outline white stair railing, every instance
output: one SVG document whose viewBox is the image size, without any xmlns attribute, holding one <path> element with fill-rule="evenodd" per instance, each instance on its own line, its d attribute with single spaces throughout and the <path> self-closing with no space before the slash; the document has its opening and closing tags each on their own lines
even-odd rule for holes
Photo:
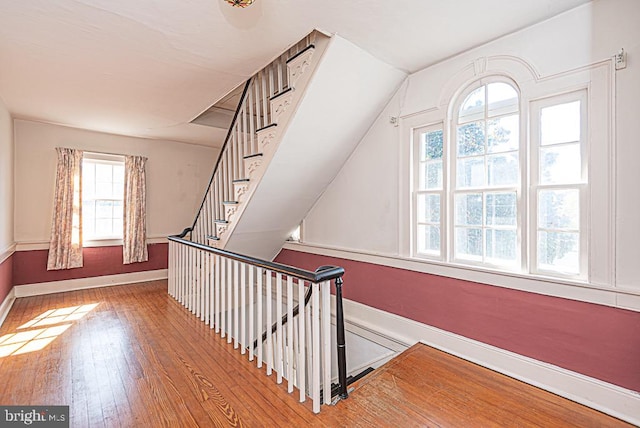
<svg viewBox="0 0 640 428">
<path fill-rule="evenodd" d="M 333 279 L 336 283 L 336 309 L 340 381 L 342 398 L 346 398 L 346 363 L 344 359 L 344 340 L 340 341 L 340 328 L 344 339 L 344 328 L 342 321 L 341 289 L 343 269 L 339 267 L 322 267 L 320 271 L 312 272 L 233 253 L 173 236 L 169 238 L 169 294 L 244 355 L 259 368 L 266 366 L 266 375 L 270 376 L 275 372 L 278 385 L 286 380 L 289 394 L 298 389 L 300 403 L 311 397 L 313 412 L 320 412 L 321 400 L 325 404 L 331 403 L 331 299 L 330 284 Z M 310 303 L 305 306 L 305 295 L 311 287 Z M 264 331 L 267 340 L 262 340 Z"/>
<path fill-rule="evenodd" d="M 251 180 L 255 184 L 257 177 L 252 177 L 268 153 L 267 146 L 272 150 L 279 135 L 276 129 L 283 114 L 292 104 L 294 87 L 309 66 L 318 37 L 324 37 L 315 31 L 294 45 L 247 81 L 242 96 L 198 212 L 191 228 L 191 240 L 197 242 L 218 247 L 222 247 L 229 234 L 225 234 L 229 228 L 233 217 L 238 211 L 241 196 L 248 192 Z"/>
</svg>

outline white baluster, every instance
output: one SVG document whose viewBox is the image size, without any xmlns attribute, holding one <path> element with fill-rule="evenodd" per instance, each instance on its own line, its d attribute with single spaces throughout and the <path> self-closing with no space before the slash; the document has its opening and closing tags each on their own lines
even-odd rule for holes
<svg viewBox="0 0 640 428">
<path fill-rule="evenodd" d="M 300 394 L 300 402 L 304 402 L 306 399 L 306 360 L 305 349 L 306 347 L 305 332 L 306 325 L 304 296 L 305 292 L 303 280 L 299 279 L 298 282 L 298 303 L 299 307 L 298 324 L 299 329 L 298 338 L 299 347 L 298 354 L 297 377 Z"/>
<path fill-rule="evenodd" d="M 213 278 L 213 273 L 211 267 L 212 254 L 208 252 L 203 252 L 204 256 L 205 268 L 205 287 L 204 300 L 204 321 L 206 326 L 212 324 L 211 317 L 211 297 Z"/>
<path fill-rule="evenodd" d="M 278 82 L 277 80 L 278 93 L 282 92 L 282 91 L 284 87 L 283 81 L 282 62 L 282 57 L 280 57 L 276 60 L 277 76 Z"/>
<path fill-rule="evenodd" d="M 175 298 L 173 291 L 173 275 L 174 271 L 173 264 L 173 241 L 169 240 L 168 245 L 168 291 L 171 296 Z"/>
<path fill-rule="evenodd" d="M 266 126 L 270 124 L 269 112 L 268 111 L 269 106 L 267 90 L 268 90 L 268 76 L 266 72 L 263 72 L 261 76 L 262 101 L 263 106 L 262 109 L 263 120 L 262 127 Z"/>
<path fill-rule="evenodd" d="M 267 375 L 271 375 L 273 368 L 273 351 L 272 332 L 271 328 L 272 324 L 272 272 L 268 270 L 266 272 L 266 299 L 267 321 L 266 329 L 267 335 L 266 341 L 267 343 L 267 354 L 266 358 L 267 366 Z"/>
<path fill-rule="evenodd" d="M 276 278 L 276 324 L 277 322 L 276 337 L 277 342 L 276 351 L 276 356 L 275 358 L 276 362 L 277 382 L 278 384 L 282 383 L 283 369 L 283 359 L 282 346 L 283 342 L 282 323 L 282 275 L 277 273 Z"/>
<path fill-rule="evenodd" d="M 257 367 L 260 368 L 262 367 L 263 359 L 263 347 L 262 334 L 264 322 L 263 321 L 263 269 L 258 267 L 256 271 L 257 279 L 257 291 L 256 289 L 257 297 L 257 327 L 258 325 L 257 334 Z"/>
<path fill-rule="evenodd" d="M 288 318 L 287 327 L 287 343 L 286 347 L 287 351 L 287 368 L 288 390 L 289 393 L 293 392 L 294 380 L 293 376 L 294 358 L 293 329 L 294 325 L 293 312 L 293 279 L 291 276 L 287 276 L 287 320 Z"/>
<path fill-rule="evenodd" d="M 312 389 L 313 411 L 318 414 L 320 410 L 320 385 L 321 381 L 320 374 L 320 354 L 321 350 L 320 343 L 320 312 L 319 289 L 319 285 L 313 282 L 312 287 L 312 329 L 313 338 L 312 343 L 312 380 L 313 378 Z"/>
<path fill-rule="evenodd" d="M 311 299 L 308 307 L 305 314 L 305 320 L 306 348 L 308 352 L 306 361 L 306 365 L 307 379 L 309 383 L 309 392 L 313 391 L 313 378 L 312 374 L 313 368 L 313 346 L 312 323 L 312 308 L 313 300 Z M 311 288 L 311 283 L 308 287 Z"/>
<path fill-rule="evenodd" d="M 234 339 L 234 349 L 238 349 L 239 339 L 239 289 L 240 285 L 239 270 L 239 262 L 234 259 L 233 266 L 233 278 L 234 278 L 233 282 L 234 288 L 233 292 L 234 298 L 233 307 L 234 331 L 233 329 Z"/>
<path fill-rule="evenodd" d="M 194 313 L 194 291 L 195 279 L 194 281 L 195 274 L 194 263 L 195 265 L 194 248 L 189 246 L 188 257 L 188 269 L 189 273 L 188 292 L 188 304 L 187 309 Z"/>
<path fill-rule="evenodd" d="M 227 343 L 231 343 L 233 338 L 232 336 L 233 332 L 233 318 L 234 308 L 232 303 L 233 301 L 233 290 L 235 286 L 235 278 L 233 275 L 233 269 L 234 261 L 229 259 L 227 262 L 227 271 L 226 273 L 228 277 L 227 284 Z"/>
<path fill-rule="evenodd" d="M 197 311 L 196 316 L 203 320 L 204 311 L 203 310 L 204 298 L 203 300 L 204 290 L 204 276 L 203 261 L 204 251 L 197 249 L 196 252 L 196 257 L 197 261 L 196 265 L 197 273 L 197 286 L 198 291 L 197 296 Z"/>
<path fill-rule="evenodd" d="M 228 260 L 224 257 L 220 257 L 220 275 L 221 283 L 220 287 L 221 291 L 220 306 L 220 334 L 222 338 L 226 338 L 226 319 L 225 315 L 226 307 L 226 303 L 227 273 L 226 265 Z"/>
<path fill-rule="evenodd" d="M 184 278 L 184 273 L 183 268 L 184 264 L 183 262 L 184 244 L 178 244 L 177 247 L 177 274 L 176 280 L 177 278 L 177 283 L 176 298 L 179 303 L 182 303 L 182 290 Z"/>
<path fill-rule="evenodd" d="M 331 325 L 330 298 L 330 281 L 326 281 L 321 284 L 321 316 L 322 326 L 321 326 L 323 345 L 323 349 L 322 353 L 323 357 L 323 369 L 322 369 L 324 376 L 323 384 L 324 390 L 323 396 L 325 404 L 330 404 L 332 399 L 331 394 Z"/>
<path fill-rule="evenodd" d="M 238 175 L 235 179 L 244 178 L 242 175 L 243 167 L 243 158 L 245 154 L 250 153 L 247 145 L 248 127 L 248 119 L 247 115 L 249 110 L 248 109 L 250 106 L 249 101 L 251 94 L 249 90 L 248 97 L 244 100 L 242 108 L 242 130 L 241 151 L 240 155 L 238 159 Z"/>
<path fill-rule="evenodd" d="M 246 266 L 244 263 L 240 263 L 240 307 L 241 315 L 240 336 L 240 340 L 241 354 L 245 355 L 246 349 L 246 334 L 247 322 L 246 299 L 246 289 L 247 285 L 246 280 Z"/>
<path fill-rule="evenodd" d="M 220 300 L 221 280 L 220 271 L 221 257 L 218 255 L 214 255 L 214 293 L 213 297 L 214 301 L 214 316 L 215 332 L 218 333 L 220 332 Z"/>
<path fill-rule="evenodd" d="M 252 265 L 248 265 L 248 276 L 249 298 L 249 318 L 248 322 L 249 328 L 249 361 L 253 361 L 254 357 L 254 339 L 255 335 L 254 333 L 255 329 L 254 310 L 255 312 L 254 303 L 254 292 L 255 288 L 254 277 L 254 268 Z"/>
</svg>

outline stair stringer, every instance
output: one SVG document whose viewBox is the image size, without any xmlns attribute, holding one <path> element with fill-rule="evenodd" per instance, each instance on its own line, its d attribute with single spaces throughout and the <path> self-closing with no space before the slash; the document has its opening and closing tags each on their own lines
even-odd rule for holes
<svg viewBox="0 0 640 428">
<path fill-rule="evenodd" d="M 403 80 L 406 74 L 377 59 L 341 37 L 333 35 L 313 74 L 307 76 L 311 79 L 298 103 L 288 111 L 287 126 L 277 130 L 280 139 L 277 150 L 267 152 L 261 164 L 262 172 L 259 180 L 248 187 L 249 197 L 245 197 L 234 221 L 232 233 L 227 230 L 224 249 L 266 259 L 275 257 L 284 243 L 334 178 Z"/>
</svg>

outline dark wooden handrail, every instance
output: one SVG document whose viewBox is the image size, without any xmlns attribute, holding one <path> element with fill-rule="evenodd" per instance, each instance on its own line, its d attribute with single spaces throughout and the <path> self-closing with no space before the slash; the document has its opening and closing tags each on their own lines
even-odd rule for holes
<svg viewBox="0 0 640 428">
<path fill-rule="evenodd" d="M 318 283 L 335 279 L 341 277 L 344 273 L 344 268 L 335 266 L 328 267 L 324 270 L 313 272 L 286 265 L 268 261 L 212 247 L 183 239 L 178 235 L 168 237 L 169 240 L 176 242 L 228 258 L 283 274 L 314 283 Z M 184 237 L 190 229 L 183 231 Z"/>
<path fill-rule="evenodd" d="M 222 147 L 220 151 L 215 165 L 212 172 L 202 201 L 189 232 L 193 230 L 201 213 L 207 197 L 208 193 L 209 192 L 217 170 L 229 141 L 233 131 L 233 128 L 236 122 L 252 79 L 252 77 L 246 81 L 244 89 L 229 128 Z M 184 238 L 184 235 L 179 236 Z"/>
</svg>

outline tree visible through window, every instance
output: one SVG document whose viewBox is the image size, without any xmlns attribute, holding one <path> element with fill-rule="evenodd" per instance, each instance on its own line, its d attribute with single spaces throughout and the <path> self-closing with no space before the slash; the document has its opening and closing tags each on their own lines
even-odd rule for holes
<svg viewBox="0 0 640 428">
<path fill-rule="evenodd" d="M 547 96 L 528 103 L 528 120 L 522 120 L 520 95 L 514 83 L 503 77 L 494 77 L 470 86 L 452 105 L 449 132 L 439 123 L 413 129 L 413 254 L 419 257 L 508 271 L 583 279 L 587 271 L 587 240 L 585 229 L 589 190 L 587 168 L 586 110 L 587 91 L 583 90 L 555 96 Z"/>
<path fill-rule="evenodd" d="M 455 179 L 453 197 L 453 235 L 453 259 L 464 260 L 501 266 L 517 264 L 519 260 L 518 237 L 518 195 L 520 191 L 519 144 L 519 99 L 516 90 L 508 83 L 496 82 L 478 87 L 467 95 L 459 108 L 455 130 Z"/>
</svg>

